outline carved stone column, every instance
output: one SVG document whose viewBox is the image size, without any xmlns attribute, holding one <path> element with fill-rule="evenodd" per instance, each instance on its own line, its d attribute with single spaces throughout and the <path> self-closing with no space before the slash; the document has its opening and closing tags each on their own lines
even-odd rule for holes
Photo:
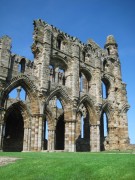
<svg viewBox="0 0 135 180">
<path fill-rule="evenodd" d="M 43 116 L 41 115 L 39 116 L 38 129 L 38 151 L 41 151 L 42 147 L 42 135 L 43 121 Z"/>
<path fill-rule="evenodd" d="M 24 127 L 24 132 L 23 145 L 23 151 L 28 151 L 28 130 L 30 130 L 26 127 Z"/>
<path fill-rule="evenodd" d="M 55 130 L 53 128 L 49 128 L 51 129 L 48 129 L 48 149 L 49 151 L 53 151 L 55 148 L 54 149 L 55 145 Z"/>
<path fill-rule="evenodd" d="M 65 121 L 65 150 L 70 152 L 74 152 L 75 150 L 75 121 Z"/>
<path fill-rule="evenodd" d="M 38 129 L 39 123 L 39 119 L 38 114 L 35 118 L 35 133 L 34 146 L 34 150 L 37 151 L 38 149 Z"/>
<path fill-rule="evenodd" d="M 100 136 L 99 125 L 90 125 L 90 140 L 91 152 L 99 152 L 100 150 Z"/>
<path fill-rule="evenodd" d="M 24 134 L 23 147 L 23 151 L 30 151 L 31 149 L 31 128 L 25 128 L 24 130 Z"/>
<path fill-rule="evenodd" d="M 100 125 L 98 123 L 96 127 L 97 127 L 97 152 L 101 151 L 100 150 Z"/>
<path fill-rule="evenodd" d="M 35 150 L 34 149 L 34 145 L 35 135 L 35 121 L 36 117 L 34 116 L 32 117 L 31 126 L 31 151 Z"/>
<path fill-rule="evenodd" d="M 43 115 L 41 114 L 34 114 L 32 118 L 31 127 L 31 131 L 30 133 L 30 129 L 28 133 L 30 134 L 31 132 L 31 150 L 37 151 L 41 151 L 42 147 L 42 135 L 43 131 L 42 133 L 43 123 Z"/>
<path fill-rule="evenodd" d="M 26 118 L 25 113 L 21 114 L 23 115 L 24 123 L 24 130 L 23 145 L 23 151 L 30 151 L 31 150 L 30 147 L 31 143 L 30 145 L 31 135 L 31 126 L 30 122 L 31 124 L 30 117 L 31 116 L 27 117 Z"/>
<path fill-rule="evenodd" d="M 28 151 L 31 151 L 31 128 L 29 128 L 28 131 Z"/>
</svg>

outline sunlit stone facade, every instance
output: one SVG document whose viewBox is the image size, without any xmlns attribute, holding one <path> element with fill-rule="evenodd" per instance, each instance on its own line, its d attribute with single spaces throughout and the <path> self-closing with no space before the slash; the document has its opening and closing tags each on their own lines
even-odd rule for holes
<svg viewBox="0 0 135 180">
<path fill-rule="evenodd" d="M 94 151 L 96 152 L 104 150 L 120 150 L 127 149 L 129 144 L 128 130 L 127 113 L 129 106 L 127 100 L 126 84 L 122 81 L 120 60 L 118 54 L 118 46 L 113 36 L 108 36 L 103 50 L 92 40 L 88 40 L 86 44 L 82 43 L 80 40 L 65 33 L 41 20 L 35 20 L 34 27 L 33 43 L 31 48 L 35 59 L 31 61 L 24 57 L 11 53 L 11 39 L 7 36 L 3 36 L 0 40 L 0 107 L 0 133 L 1 149 L 4 151 L 41 151 L 46 150 L 50 151 L 59 150 L 72 152 L 79 151 Z M 10 98 L 9 93 L 16 88 L 17 92 L 16 98 Z M 22 87 L 26 94 L 26 99 L 21 101 L 20 94 Z"/>
</svg>

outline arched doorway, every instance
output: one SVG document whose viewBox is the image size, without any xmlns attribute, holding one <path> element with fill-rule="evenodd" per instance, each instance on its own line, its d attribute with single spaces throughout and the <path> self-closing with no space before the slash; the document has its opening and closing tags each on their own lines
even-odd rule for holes
<svg viewBox="0 0 135 180">
<path fill-rule="evenodd" d="M 21 112 L 19 108 L 15 106 L 13 106 L 13 108 L 8 112 L 7 113 L 5 121 L 4 135 L 3 144 L 3 151 L 14 152 L 19 152 L 23 150 L 23 143 L 24 129 L 24 125 L 23 118 Z"/>
<path fill-rule="evenodd" d="M 35 114 L 40 114 L 39 109 L 39 103 L 37 99 L 37 94 L 36 87 L 34 86 L 32 81 L 25 75 L 21 74 L 12 80 L 10 84 L 4 90 L 1 100 L 1 105 L 6 111 L 4 119 L 4 127 L 2 133 L 2 149 L 5 151 L 19 151 L 17 152 L 24 150 L 24 151 L 31 150 L 31 151 L 36 149 L 37 151 L 37 146 L 36 141 L 39 141 L 33 135 L 33 142 L 32 140 L 32 135 L 30 134 L 34 134 L 36 127 L 34 122 L 33 124 L 33 130 L 32 127 L 31 122 L 35 121 L 36 117 L 32 115 Z M 11 130 L 12 134 L 8 136 L 8 134 Z M 40 146 L 39 149 L 41 148 Z"/>
<path fill-rule="evenodd" d="M 64 146 L 65 132 L 65 125 L 64 118 L 64 114 L 60 116 L 57 123 L 56 128 L 56 145 L 55 149 L 58 150 L 64 150 Z"/>
<path fill-rule="evenodd" d="M 90 122 L 89 124 L 90 120 L 89 113 L 87 109 L 84 104 L 81 104 L 79 108 L 79 113 L 78 111 L 77 119 L 76 134 L 77 134 L 76 141 L 76 151 L 81 152 L 85 152 L 90 151 Z"/>
<path fill-rule="evenodd" d="M 46 113 L 44 125 L 43 140 L 45 145 L 44 146 L 44 150 L 48 149 L 49 150 L 64 150 L 65 148 L 65 129 L 64 114 L 64 110 L 61 98 L 59 95 L 58 97 L 55 95 L 50 99 L 47 108 L 46 106 L 45 115 Z"/>
</svg>

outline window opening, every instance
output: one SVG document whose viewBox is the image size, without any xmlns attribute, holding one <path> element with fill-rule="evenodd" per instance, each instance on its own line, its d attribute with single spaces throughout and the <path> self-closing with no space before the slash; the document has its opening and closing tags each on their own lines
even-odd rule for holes
<svg viewBox="0 0 135 180">
<path fill-rule="evenodd" d="M 104 123 L 103 121 L 104 127 L 104 137 L 106 137 L 108 133 L 108 129 L 107 118 L 106 113 L 103 113 L 103 119 Z"/>
<path fill-rule="evenodd" d="M 102 82 L 102 98 L 105 99 L 107 98 L 107 88 L 104 82 Z"/>
<path fill-rule="evenodd" d="M 107 66 L 107 62 L 106 59 L 103 63 L 103 71 L 105 71 Z"/>
<path fill-rule="evenodd" d="M 82 115 L 81 120 L 81 138 L 84 138 L 84 117 Z"/>
<path fill-rule="evenodd" d="M 64 150 L 65 133 L 65 125 L 64 118 L 64 114 L 61 102 L 59 99 L 56 99 L 56 122 L 57 120 L 56 129 L 56 144 L 55 149 L 58 150 Z"/>
<path fill-rule="evenodd" d="M 47 150 L 48 140 L 48 122 L 46 118 L 44 121 L 44 127 L 43 131 L 44 129 L 43 136 L 43 149 L 46 150 Z"/>
<path fill-rule="evenodd" d="M 23 73 L 25 72 L 25 59 L 22 59 L 19 64 L 18 67 L 18 72 Z"/>
<path fill-rule="evenodd" d="M 84 50 L 82 53 L 82 58 L 83 56 L 82 60 L 83 58 L 83 62 L 85 62 L 86 54 Z"/>
<path fill-rule="evenodd" d="M 83 90 L 83 82 L 82 73 L 80 73 L 80 80 L 79 78 L 80 82 L 80 92 L 84 91 Z"/>
<path fill-rule="evenodd" d="M 18 86 L 18 87 L 13 89 L 9 94 L 9 98 L 14 99 L 16 99 L 24 101 L 26 100 L 27 94 L 25 90 L 20 86 Z"/>
<path fill-rule="evenodd" d="M 56 100 L 56 105 L 58 109 L 62 109 L 62 105 L 59 99 Z"/>
<path fill-rule="evenodd" d="M 45 139 L 48 140 L 48 121 L 46 120 L 44 124 L 45 132 Z"/>
<path fill-rule="evenodd" d="M 107 50 L 108 55 L 110 55 L 110 49 L 108 47 Z"/>
<path fill-rule="evenodd" d="M 59 37 L 57 40 L 57 47 L 60 51 L 61 49 L 61 41 L 62 41 Z"/>
</svg>

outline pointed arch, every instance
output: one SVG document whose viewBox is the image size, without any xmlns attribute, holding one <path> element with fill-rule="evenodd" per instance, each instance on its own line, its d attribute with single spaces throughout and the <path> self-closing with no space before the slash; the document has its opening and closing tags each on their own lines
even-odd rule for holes
<svg viewBox="0 0 135 180">
<path fill-rule="evenodd" d="M 84 104 L 89 113 L 90 117 L 90 122 L 88 123 L 95 125 L 93 124 L 97 124 L 97 119 L 98 121 L 96 110 L 94 108 L 94 103 L 95 105 L 94 101 L 89 97 L 91 96 L 85 95 L 83 96 L 82 96 L 80 100 L 78 105 L 77 110 L 78 111 L 81 104 Z"/>
<path fill-rule="evenodd" d="M 61 50 L 62 41 L 66 38 L 64 36 L 61 32 L 60 35 L 59 33 L 57 37 L 56 48 L 60 50 Z"/>
<path fill-rule="evenodd" d="M 14 109 L 16 108 L 21 112 L 24 119 L 24 126 L 25 126 L 29 127 L 30 125 L 31 112 L 30 111 L 27 107 L 25 103 L 22 101 L 18 101 L 14 103 L 9 106 L 6 111 L 4 119 L 5 120 L 10 112 Z M 29 122 L 28 120 L 29 118 Z"/>
<path fill-rule="evenodd" d="M 108 145 L 109 147 L 109 138 L 108 140 L 109 134 L 109 129 L 110 131 L 109 127 L 112 121 L 111 122 L 113 115 L 113 109 L 110 103 L 106 101 L 104 101 L 102 106 L 101 106 L 100 121 L 100 150 L 103 151 L 105 150 Z"/>
<path fill-rule="evenodd" d="M 3 150 L 6 151 L 22 151 L 24 146 L 26 145 L 26 139 L 27 139 L 25 135 L 25 129 L 26 129 L 30 128 L 31 120 L 31 115 L 27 107 L 22 101 L 19 101 L 12 104 L 7 108 L 4 119 L 4 128 L 5 130 L 3 131 L 4 135 L 3 140 Z"/>
<path fill-rule="evenodd" d="M 107 59 L 105 58 L 102 63 L 102 68 L 104 72 L 105 72 L 108 66 Z"/>
<path fill-rule="evenodd" d="M 54 55 L 53 55 L 50 61 L 50 65 L 53 66 L 53 73 L 54 81 L 55 83 L 59 83 L 61 85 L 65 85 L 66 83 L 66 78 L 68 70 L 68 60 L 66 56 L 64 58 L 62 53 L 62 55 L 57 53 Z"/>
<path fill-rule="evenodd" d="M 95 126 L 97 126 L 98 120 L 98 118 L 96 110 L 94 107 L 94 102 L 91 98 L 91 97 L 85 94 L 86 95 L 82 96 L 78 104 L 77 111 L 77 116 L 76 133 L 76 147 L 77 151 L 88 151 L 92 150 L 93 140 L 93 133 L 97 132 L 95 131 L 97 130 L 93 131 Z"/>
<path fill-rule="evenodd" d="M 48 123 L 48 129 L 49 127 L 48 136 L 48 148 L 51 149 L 52 149 L 52 145 L 53 143 L 53 148 L 57 150 L 64 150 L 65 136 L 65 121 L 66 119 L 67 121 L 69 113 L 68 115 L 67 111 L 71 113 L 71 109 L 68 111 L 68 108 L 70 108 L 70 100 L 66 92 L 59 86 L 57 86 L 56 89 L 51 92 L 49 96 L 46 100 L 44 108 L 44 113 L 49 115 L 51 120 L 51 123 Z M 57 100 L 59 100 L 62 106 L 62 109 L 57 106 Z M 53 134 L 53 140 L 52 137 L 52 132 Z"/>
<path fill-rule="evenodd" d="M 49 126 L 54 127 L 55 125 L 55 123 L 52 118 L 53 117 L 52 110 L 48 107 L 50 106 L 47 106 L 44 112 L 44 113 L 47 118 L 48 122 L 48 126 L 51 127 Z"/>
<path fill-rule="evenodd" d="M 108 120 L 109 122 L 112 116 L 112 113 L 113 109 L 111 105 L 111 104 L 106 101 L 105 101 L 101 107 L 101 112 L 100 117 L 102 115 L 103 111 L 107 114 Z"/>
<path fill-rule="evenodd" d="M 68 61 L 69 61 L 67 57 L 64 57 L 57 53 L 58 54 L 53 55 L 51 60 L 50 63 L 52 65 L 56 67 L 56 66 L 60 66 L 60 68 L 67 70 L 68 66 Z"/>
<path fill-rule="evenodd" d="M 38 99 L 36 91 L 37 91 L 36 87 L 30 79 L 25 75 L 20 75 L 15 77 L 14 77 L 5 88 L 2 93 L 2 95 L 1 106 L 4 107 L 4 104 L 7 98 L 9 93 L 15 88 L 19 86 L 21 86 L 27 93 L 27 94 L 29 97 L 31 105 L 31 109 L 33 112 L 34 113 L 38 113 L 39 111 L 39 106 Z"/>
<path fill-rule="evenodd" d="M 47 106 L 43 113 L 44 113 L 43 122 L 42 132 L 43 132 L 42 136 L 43 142 L 42 142 L 43 144 L 42 145 L 44 150 L 47 150 L 48 148 L 48 139 L 50 139 L 49 129 L 50 130 L 55 130 L 56 123 L 54 118 L 53 117 L 53 113 L 52 109 L 48 106 Z"/>
<path fill-rule="evenodd" d="M 92 79 L 92 75 L 90 71 L 87 67 L 83 66 L 85 67 L 81 66 L 80 68 L 80 72 L 81 72 L 86 76 L 89 81 Z"/>
<path fill-rule="evenodd" d="M 36 87 L 30 79 L 25 75 L 20 75 L 18 76 L 17 76 L 12 79 L 11 80 L 7 85 L 5 89 L 4 90 L 5 96 L 6 94 L 6 93 L 11 91 L 13 89 L 18 86 L 24 86 L 25 90 L 26 88 L 29 93 L 31 92 L 32 93 L 36 91 L 37 90 Z"/>
<path fill-rule="evenodd" d="M 80 73 L 79 81 L 80 83 L 80 91 L 87 92 L 89 92 L 90 84 L 90 82 L 92 78 L 92 76 L 89 70 L 87 70 L 89 69 L 85 67 L 81 67 L 80 70 L 79 74 Z"/>
<path fill-rule="evenodd" d="M 25 68 L 26 60 L 23 58 L 22 58 L 19 63 L 18 70 L 20 73 L 24 73 L 25 72 Z"/>
<path fill-rule="evenodd" d="M 104 73 L 101 79 L 106 79 L 106 82 L 107 80 L 110 84 L 111 87 L 112 84 L 114 79 L 110 73 Z"/>
<path fill-rule="evenodd" d="M 101 80 L 102 82 L 102 98 L 107 99 L 109 95 L 111 87 L 112 82 L 111 84 L 111 78 L 106 74 L 104 74 Z"/>
<path fill-rule="evenodd" d="M 66 105 L 67 103 L 68 105 L 71 101 L 69 97 L 67 91 L 66 93 L 64 89 L 63 91 L 63 88 L 59 86 L 57 86 L 55 90 L 52 91 L 46 100 L 46 104 L 47 106 L 49 102 L 55 95 L 61 102 L 63 107 L 67 106 Z"/>
</svg>

